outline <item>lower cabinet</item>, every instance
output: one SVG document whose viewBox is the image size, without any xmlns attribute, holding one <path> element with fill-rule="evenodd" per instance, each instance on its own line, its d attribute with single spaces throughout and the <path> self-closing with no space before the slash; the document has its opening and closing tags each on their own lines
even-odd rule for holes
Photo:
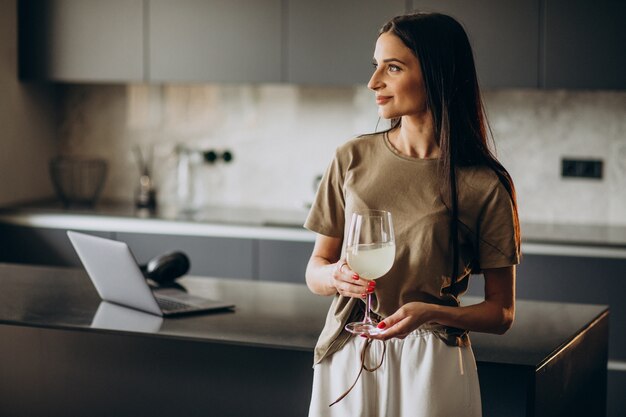
<svg viewBox="0 0 626 417">
<path fill-rule="evenodd" d="M 268 240 L 258 240 L 258 279 L 265 281 L 278 281 L 305 284 L 305 272 L 307 264 L 312 252 L 314 244 L 313 242 L 300 242 Z"/>
<path fill-rule="evenodd" d="M 286 282 L 305 284 L 304 273 L 315 243 L 257 239 L 138 233 L 81 231 L 93 235 L 122 241 L 127 243 L 139 264 L 147 263 L 151 258 L 171 251 L 182 251 L 190 258 L 191 266 L 190 275 Z M 80 267 L 82 265 L 71 244 L 64 229 L 43 228 L 4 224 L 0 224 L 0 262 L 22 263 L 55 266 Z"/>
<path fill-rule="evenodd" d="M 6 262 L 58 266 L 77 267 L 82 265 L 75 251 L 70 242 L 64 229 L 48 228 L 39 228 L 6 224 L 0 224 L 0 262 Z M 107 238 L 113 238 L 113 232 L 83 231 L 84 233 Z"/>
<path fill-rule="evenodd" d="M 626 292 L 626 259 L 581 257 L 531 254 L 523 256 L 521 263 L 517 269 L 517 299 L 578 303 L 604 304 L 610 306 L 609 343 L 609 360 L 621 364 L 626 362 L 626 326 L 626 305 L 623 301 L 623 296 Z M 626 415 L 626 404 L 623 393 L 626 386 L 626 370 L 614 369 L 609 365 L 607 408 L 609 417 Z M 468 295 L 484 296 L 484 280 L 481 274 L 471 278 Z"/>
<path fill-rule="evenodd" d="M 163 235 L 117 232 L 116 239 L 127 243 L 139 264 L 145 263 L 155 256 L 174 251 L 181 251 L 189 257 L 191 265 L 190 275 L 248 279 L 256 279 L 255 262 L 255 241 L 250 239 L 172 235 Z"/>
</svg>

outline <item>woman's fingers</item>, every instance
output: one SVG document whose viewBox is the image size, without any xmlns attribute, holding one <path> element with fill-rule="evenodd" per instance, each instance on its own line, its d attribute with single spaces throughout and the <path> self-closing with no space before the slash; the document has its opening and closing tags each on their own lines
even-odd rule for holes
<svg viewBox="0 0 626 417">
<path fill-rule="evenodd" d="M 366 280 L 361 278 L 353 271 L 349 267 L 345 260 L 340 260 L 336 265 L 333 271 L 333 277 L 334 285 L 338 292 L 343 296 L 361 298 L 374 291 L 375 287 L 375 281 Z"/>
</svg>

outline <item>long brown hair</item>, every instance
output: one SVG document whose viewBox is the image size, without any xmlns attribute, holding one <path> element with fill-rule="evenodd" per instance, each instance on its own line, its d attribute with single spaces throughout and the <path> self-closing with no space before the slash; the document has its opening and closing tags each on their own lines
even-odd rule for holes
<svg viewBox="0 0 626 417">
<path fill-rule="evenodd" d="M 451 217 L 450 221 L 453 268 L 450 287 L 448 291 L 453 293 L 455 283 L 458 278 L 459 241 L 458 236 L 458 200 L 456 168 L 468 166 L 486 166 L 493 170 L 511 197 L 514 213 L 515 237 L 518 249 L 520 245 L 520 232 L 515 189 L 513 182 L 509 174 L 496 158 L 489 146 L 488 124 L 486 118 L 477 78 L 472 49 L 466 33 L 461 24 L 449 16 L 437 13 L 417 13 L 394 17 L 380 29 L 379 34 L 390 32 L 397 36 L 415 54 L 421 65 L 428 101 L 428 106 L 433 118 L 436 139 L 441 151 L 439 163 L 442 197 L 450 211 Z M 391 129 L 399 127 L 401 119 L 392 119 Z M 475 267 L 474 272 L 480 269 Z"/>
</svg>

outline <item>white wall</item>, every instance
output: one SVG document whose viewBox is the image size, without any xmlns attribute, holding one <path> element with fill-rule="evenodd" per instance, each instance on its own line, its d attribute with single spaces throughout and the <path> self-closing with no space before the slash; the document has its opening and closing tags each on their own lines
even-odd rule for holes
<svg viewBox="0 0 626 417">
<path fill-rule="evenodd" d="M 372 94 L 365 87 L 319 88 L 284 85 L 132 85 L 128 86 L 69 86 L 65 88 L 62 114 L 61 145 L 65 152 L 106 156 L 112 163 L 111 174 L 104 193 L 109 197 L 131 201 L 138 172 L 131 153 L 134 144 L 156 143 L 156 179 L 160 188 L 159 199 L 162 204 L 174 204 L 176 200 L 176 155 L 173 149 L 178 142 L 204 149 L 231 149 L 236 157 L 232 164 L 201 168 L 198 195 L 198 204 L 237 205 L 289 208 L 300 208 L 313 197 L 312 184 L 314 176 L 324 171 L 337 145 L 358 134 L 374 131 L 378 119 Z M 626 224 L 626 92 L 590 92 L 523 90 L 485 91 L 485 100 L 500 159 L 512 174 L 517 186 L 522 220 L 540 222 L 608 224 Z M 605 163 L 605 178 L 601 181 L 560 178 L 561 157 L 602 158 Z"/>
<path fill-rule="evenodd" d="M 47 169 L 49 159 L 57 153 L 57 144 L 55 138 L 55 129 L 53 93 L 50 87 L 21 84 L 17 78 L 17 0 L 0 0 L 0 205 L 4 205 L 52 196 L 53 192 Z"/>
</svg>

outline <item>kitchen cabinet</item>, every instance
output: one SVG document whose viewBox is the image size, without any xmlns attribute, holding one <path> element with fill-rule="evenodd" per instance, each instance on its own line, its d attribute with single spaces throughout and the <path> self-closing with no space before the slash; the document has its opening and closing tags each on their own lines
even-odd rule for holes
<svg viewBox="0 0 626 417">
<path fill-rule="evenodd" d="M 138 81 L 144 78 L 143 45 L 143 0 L 22 0 L 18 2 L 20 75 L 21 79 L 38 79 L 60 81 L 88 81 L 105 82 Z"/>
<path fill-rule="evenodd" d="M 7 224 L 0 224 L 0 262 L 5 262 L 31 264 L 57 266 L 78 267 L 82 265 L 66 234 L 65 229 L 45 228 L 36 228 L 24 226 Z M 109 232 L 102 232 L 85 230 L 85 233 L 107 238 L 113 238 L 113 234 Z"/>
<path fill-rule="evenodd" d="M 626 291 L 626 259 L 612 258 L 602 258 L 525 254 L 517 270 L 517 299 L 564 302 L 605 304 L 610 305 L 611 311 L 610 325 L 612 329 L 626 329 L 626 306 L 622 299 Z M 613 330 L 610 335 L 609 349 L 611 359 L 626 361 L 626 333 Z M 484 280 L 481 276 L 474 276 L 470 282 L 469 295 L 483 296 L 482 288 Z"/>
<path fill-rule="evenodd" d="M 624 21 L 626 14 L 626 2 L 619 0 L 608 0 L 596 2 L 581 0 L 545 0 L 545 27 L 543 63 L 544 81 L 543 86 L 547 88 L 626 89 L 626 54 L 624 48 L 626 37 L 626 25 Z"/>
<path fill-rule="evenodd" d="M 190 258 L 191 266 L 190 275 L 286 282 L 304 284 L 304 273 L 315 242 L 308 242 L 238 237 L 197 236 L 128 232 L 101 232 L 86 230 L 79 230 L 85 233 L 126 242 L 129 246 L 139 264 L 144 264 L 154 257 L 171 251 L 182 251 Z M 83 267 L 66 234 L 66 229 L 25 226 L 6 223 L 0 223 L 0 262 L 19 263 L 54 266 Z"/>
<path fill-rule="evenodd" d="M 305 272 L 308 261 L 312 253 L 314 244 L 313 242 L 292 242 L 272 240 L 258 240 L 258 279 L 264 281 L 276 281 L 305 284 Z"/>
<path fill-rule="evenodd" d="M 477 0 L 469 2 L 464 0 L 412 0 L 412 6 L 415 11 L 433 11 L 451 15 L 462 23 L 472 44 L 479 81 L 482 87 L 491 88 L 513 87 L 522 88 L 537 88 L 539 81 L 539 0 L 527 1 Z"/>
<path fill-rule="evenodd" d="M 254 279 L 256 274 L 254 261 L 255 257 L 255 242 L 251 239 L 164 235 L 118 232 L 116 235 L 116 239 L 127 243 L 139 263 L 145 263 L 152 258 L 163 253 L 175 251 L 182 251 L 189 257 L 191 264 L 190 275 L 209 276 L 231 278 Z"/>
<path fill-rule="evenodd" d="M 389 19 L 405 12 L 405 0 L 388 0 L 383 2 L 376 0 L 346 0 L 342 1 L 324 0 L 315 1 L 305 0 L 289 0 L 287 10 L 287 33 L 286 37 L 287 71 L 286 81 L 294 83 L 315 84 L 366 84 L 371 76 L 373 71 L 371 64 L 374 48 L 379 28 Z"/>
<path fill-rule="evenodd" d="M 183 0 L 174 2 L 170 0 L 150 0 L 148 4 L 148 44 L 149 80 L 155 82 L 176 81 L 193 82 L 281 82 L 282 58 L 282 18 L 281 0 Z"/>
<path fill-rule="evenodd" d="M 610 305 L 609 346 L 609 361 L 626 364 L 626 334 L 621 330 L 626 328 L 626 306 L 623 301 L 623 296 L 626 292 L 626 259 L 525 254 L 517 270 L 517 299 L 579 303 L 594 303 Z M 617 369 L 608 369 L 608 416 L 626 416 L 626 403 L 622 394 L 626 383 L 626 371 Z M 467 294 L 477 296 L 483 296 L 484 280 L 482 276 L 473 276 Z"/>
</svg>

